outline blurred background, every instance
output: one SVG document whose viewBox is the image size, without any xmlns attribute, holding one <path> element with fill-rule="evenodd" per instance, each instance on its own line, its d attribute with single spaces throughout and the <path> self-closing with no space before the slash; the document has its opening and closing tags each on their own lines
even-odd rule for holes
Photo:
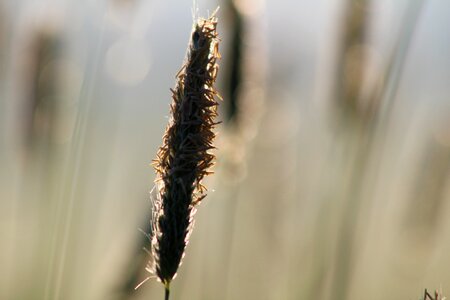
<svg viewBox="0 0 450 300">
<path fill-rule="evenodd" d="M 194 16 L 207 16 L 219 6 L 219 30 L 222 41 L 218 89 L 224 99 L 220 104 L 215 173 L 207 179 L 208 196 L 200 205 L 187 254 L 172 287 L 171 299 L 259 299 L 374 299 L 421 299 L 424 289 L 450 291 L 450 96 L 450 1 L 437 0 L 278 0 L 159 1 L 155 0 L 4 0 L 0 2 L 0 300 L 70 299 L 163 299 L 163 287 L 154 278 L 135 291 L 134 287 L 149 275 L 144 271 L 149 243 L 143 232 L 149 232 L 154 172 L 150 164 L 163 140 L 176 73 L 183 63 Z"/>
</svg>

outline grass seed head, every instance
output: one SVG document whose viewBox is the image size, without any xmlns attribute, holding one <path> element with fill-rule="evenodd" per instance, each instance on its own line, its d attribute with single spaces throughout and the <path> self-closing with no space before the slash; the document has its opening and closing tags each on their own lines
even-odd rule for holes
<svg viewBox="0 0 450 300">
<path fill-rule="evenodd" d="M 207 19 L 199 19 L 194 26 L 185 63 L 178 74 L 176 87 L 172 90 L 171 117 L 163 139 L 163 143 L 158 152 L 154 165 L 157 175 L 156 183 L 158 190 L 154 208 L 153 229 L 153 235 L 151 246 L 154 261 L 151 268 L 167 289 L 171 281 L 175 276 L 184 254 L 193 225 L 193 216 L 195 212 L 195 207 L 206 195 L 206 189 L 202 184 L 203 178 L 209 174 L 215 157 L 210 151 L 214 148 L 213 141 L 215 137 L 214 128 L 216 124 L 217 109 L 216 92 L 214 85 L 218 69 L 217 60 L 220 56 L 218 50 L 218 38 L 216 29 L 217 19 L 213 16 Z"/>
</svg>

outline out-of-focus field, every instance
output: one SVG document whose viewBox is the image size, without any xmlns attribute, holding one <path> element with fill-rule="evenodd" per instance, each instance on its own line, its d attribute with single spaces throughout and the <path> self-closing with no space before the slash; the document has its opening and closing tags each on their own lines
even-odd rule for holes
<svg viewBox="0 0 450 300">
<path fill-rule="evenodd" d="M 135 292 L 134 287 L 149 275 L 144 272 L 148 243 L 139 228 L 148 232 L 151 213 L 150 191 L 153 186 L 154 172 L 150 165 L 162 140 L 171 101 L 170 88 L 183 61 L 194 15 L 206 16 L 219 6 L 219 30 L 222 40 L 218 90 L 222 93 L 215 173 L 206 180 L 209 193 L 198 209 L 195 226 L 183 263 L 171 289 L 171 300 L 300 299 L 348 300 L 421 299 L 424 289 L 441 289 L 450 296 L 450 33 L 450 2 L 435 0 L 367 0 L 273 1 L 255 0 L 217 1 L 99 0 L 6 0 L 0 2 L 0 300 L 88 300 L 163 299 L 163 286 L 153 278 Z M 240 71 L 231 80 L 232 69 Z"/>
</svg>

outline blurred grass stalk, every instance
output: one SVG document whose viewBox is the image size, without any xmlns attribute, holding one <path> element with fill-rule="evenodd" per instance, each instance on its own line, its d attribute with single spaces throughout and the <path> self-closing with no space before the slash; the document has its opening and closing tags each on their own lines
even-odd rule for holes
<svg viewBox="0 0 450 300">
<path fill-rule="evenodd" d="M 236 216 L 239 205 L 238 201 L 242 201 L 241 196 L 247 174 L 248 154 L 252 152 L 252 144 L 257 132 L 264 109 L 266 93 L 268 60 L 267 55 L 267 42 L 264 36 L 264 25 L 265 15 L 263 0 L 226 0 L 222 12 L 226 26 L 229 30 L 227 47 L 224 59 L 223 94 L 224 102 L 222 106 L 224 122 L 218 142 L 218 149 L 220 149 L 218 167 L 216 179 L 212 183 L 215 189 L 220 192 L 213 201 L 217 204 L 209 208 L 218 210 L 214 213 L 220 217 L 204 235 L 204 239 L 211 241 L 212 252 L 220 255 L 220 260 L 213 256 L 204 258 L 202 278 L 212 278 L 207 270 L 223 270 L 218 274 L 220 278 L 203 287 L 201 291 L 201 299 L 229 299 L 235 297 L 230 294 L 234 289 L 232 283 L 233 272 L 232 267 L 237 260 L 234 246 L 236 233 L 239 229 Z M 220 289 L 225 292 L 217 293 Z"/>
<path fill-rule="evenodd" d="M 59 118 L 61 107 L 61 91 L 59 87 L 61 74 L 58 62 L 61 58 L 61 36 L 49 27 L 38 27 L 28 35 L 24 35 L 19 41 L 22 47 L 15 46 L 11 49 L 19 49 L 22 60 L 7 63 L 7 68 L 13 71 L 7 75 L 3 74 L 8 82 L 17 81 L 16 85 L 21 87 L 21 92 L 2 89 L 2 93 L 10 93 L 5 98 L 9 100 L 12 94 L 17 98 L 16 108 L 11 108 L 13 102 L 5 103 L 5 111 L 10 113 L 17 112 L 14 124 L 7 124 L 3 129 L 8 128 L 7 149 L 1 153 L 3 159 L 7 159 L 9 178 L 1 181 L 12 183 L 5 189 L 11 192 L 10 197 L 1 197 L 12 205 L 5 209 L 9 214 L 5 219 L 9 221 L 12 238 L 8 244 L 9 252 L 4 253 L 9 263 L 4 265 L 8 276 L 5 298 L 16 297 L 29 298 L 40 292 L 45 283 L 45 276 L 33 279 L 34 275 L 46 270 L 51 226 L 53 221 L 51 212 L 54 206 L 54 192 L 57 185 L 58 165 L 61 161 L 61 147 L 58 141 L 58 134 L 63 121 Z M 30 284 L 26 289 L 20 289 L 14 282 L 18 278 Z M 32 224 L 36 225 L 25 231 L 33 234 L 21 235 L 23 228 Z M 11 121 L 10 117 L 6 117 L 1 120 Z M 25 224 L 18 220 L 26 220 Z M 10 158 L 4 155 L 10 153 Z"/>
<path fill-rule="evenodd" d="M 75 130 L 75 116 L 86 115 L 86 111 L 78 112 L 79 88 L 78 71 L 71 63 L 64 29 L 60 23 L 55 22 L 54 15 L 46 19 L 27 23 L 19 28 L 14 28 L 18 38 L 11 39 L 11 49 L 17 50 L 8 63 L 8 88 L 1 91 L 7 94 L 8 103 L 4 103 L 10 115 L 6 119 L 9 136 L 7 142 L 9 158 L 2 153 L 2 159 L 8 158 L 10 177 L 1 183 L 10 182 L 9 197 L 2 197 L 10 203 L 1 203 L 6 206 L 8 229 L 8 247 L 2 257 L 8 261 L 1 279 L 7 288 L 1 290 L 2 299 L 32 299 L 67 298 L 74 291 L 61 283 L 63 277 L 72 276 L 65 269 L 67 257 L 67 239 L 73 238 L 69 231 L 71 220 L 73 192 L 67 190 L 68 186 L 76 187 L 76 182 L 72 173 L 81 160 L 73 154 L 79 155 L 81 151 L 73 150 L 72 135 L 78 136 L 79 131 Z"/>
<path fill-rule="evenodd" d="M 338 57 L 338 64 L 336 76 L 336 102 L 340 115 L 336 135 L 338 139 L 336 143 L 342 147 L 347 156 L 341 163 L 347 164 L 338 168 L 349 170 L 348 179 L 339 182 L 340 190 L 338 197 L 341 208 L 340 224 L 337 231 L 336 254 L 331 270 L 333 270 L 331 288 L 328 293 L 328 299 L 336 299 L 341 300 L 348 299 L 357 260 L 356 249 L 361 249 L 364 240 L 361 235 L 368 228 L 363 219 L 364 212 L 369 210 L 372 200 L 365 196 L 373 194 L 374 184 L 377 180 L 378 173 L 377 169 L 388 145 L 385 143 L 386 131 L 390 123 L 394 100 L 411 40 L 424 2 L 420 0 L 407 3 L 399 33 L 388 59 L 380 73 L 372 75 L 368 67 L 371 44 L 367 38 L 372 20 L 369 13 L 376 3 L 369 0 L 348 0 L 345 12 L 342 41 Z M 371 75 L 375 80 L 371 82 L 366 81 Z"/>
</svg>

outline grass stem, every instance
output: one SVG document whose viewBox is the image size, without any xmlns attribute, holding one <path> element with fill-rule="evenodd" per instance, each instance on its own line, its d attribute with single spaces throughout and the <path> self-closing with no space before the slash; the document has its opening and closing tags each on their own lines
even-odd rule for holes
<svg viewBox="0 0 450 300">
<path fill-rule="evenodd" d="M 169 300 L 170 291 L 170 287 L 167 283 L 167 285 L 165 285 L 165 300 Z"/>
</svg>

